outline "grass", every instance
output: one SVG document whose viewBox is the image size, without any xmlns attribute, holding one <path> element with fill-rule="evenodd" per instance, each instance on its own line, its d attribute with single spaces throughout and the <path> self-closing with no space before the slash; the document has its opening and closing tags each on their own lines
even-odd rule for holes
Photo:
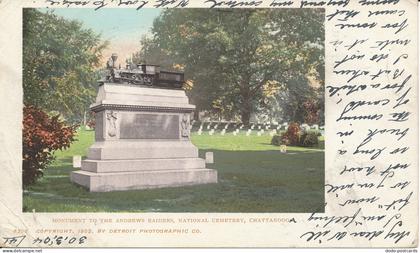
<svg viewBox="0 0 420 253">
<path fill-rule="evenodd" d="M 81 130 L 78 134 L 78 141 L 74 142 L 68 150 L 55 152 L 56 160 L 52 165 L 46 169 L 44 177 L 23 192 L 23 210 L 29 212 L 35 209 L 36 212 L 284 212 L 324 212 L 324 159 L 323 144 L 314 148 L 289 147 L 286 154 L 279 152 L 279 147 L 270 145 L 271 136 L 267 135 L 259 136 L 246 136 L 242 133 L 236 136 L 229 134 L 222 136 L 218 134 L 211 136 L 204 134 L 199 136 L 193 133 L 192 141 L 200 150 L 200 157 L 204 157 L 204 153 L 210 151 L 214 152 L 215 163 L 206 166 L 217 170 L 219 183 L 215 184 L 170 188 L 117 192 L 91 193 L 86 189 L 70 182 L 69 174 L 72 170 L 72 155 L 85 155 L 88 148 L 94 141 L 94 132 Z"/>
</svg>

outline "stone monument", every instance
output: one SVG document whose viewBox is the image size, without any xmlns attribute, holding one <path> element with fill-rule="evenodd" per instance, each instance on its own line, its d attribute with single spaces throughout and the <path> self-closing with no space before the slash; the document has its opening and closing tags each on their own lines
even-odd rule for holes
<svg viewBox="0 0 420 253">
<path fill-rule="evenodd" d="M 198 149 L 190 142 L 190 116 L 196 107 L 190 104 L 184 90 L 180 89 L 179 82 L 183 82 L 183 74 L 160 71 L 159 66 L 147 65 L 137 65 L 137 69 L 132 67 L 123 70 L 115 68 L 116 55 L 113 56 L 108 63 L 109 75 L 101 82 L 95 103 L 90 106 L 91 110 L 95 112 L 96 125 L 95 130 L 95 142 L 88 150 L 87 159 L 82 161 L 81 170 L 71 172 L 71 181 L 88 188 L 91 192 L 99 192 L 183 186 L 200 184 L 217 183 L 217 171 L 205 168 L 205 160 L 198 157 Z M 129 76 L 123 73 L 134 73 Z"/>
</svg>

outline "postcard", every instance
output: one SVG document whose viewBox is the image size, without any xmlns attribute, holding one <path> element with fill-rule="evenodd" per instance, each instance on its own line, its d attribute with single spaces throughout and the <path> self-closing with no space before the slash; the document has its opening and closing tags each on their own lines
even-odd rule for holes
<svg viewBox="0 0 420 253">
<path fill-rule="evenodd" d="M 118 0 L 1 0 L 0 5 L 1 22 L 0 51 L 0 101 L 2 116 L 0 123 L 0 247 L 245 247 L 349 247 L 416 248 L 418 244 L 418 4 L 415 0 Z"/>
</svg>

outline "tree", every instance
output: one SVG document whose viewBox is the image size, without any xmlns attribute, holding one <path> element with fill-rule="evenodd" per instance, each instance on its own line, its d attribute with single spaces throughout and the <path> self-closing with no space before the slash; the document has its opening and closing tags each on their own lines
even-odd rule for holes
<svg viewBox="0 0 420 253">
<path fill-rule="evenodd" d="M 282 119 L 283 121 L 304 123 L 311 124 L 323 124 L 324 98 L 324 89 L 323 85 L 319 84 L 319 87 L 312 87 L 304 76 L 299 76 L 288 81 L 285 85 L 280 88 L 274 97 L 270 102 L 270 107 L 281 111 Z"/>
<path fill-rule="evenodd" d="M 43 109 L 48 112 L 53 111 L 59 112 L 69 121 L 81 121 L 85 111 L 94 98 L 98 76 L 96 69 L 100 62 L 102 50 L 106 47 L 107 43 L 101 42 L 100 36 L 89 29 L 83 28 L 80 22 L 67 20 L 56 16 L 53 12 L 43 13 L 34 9 L 24 8 L 23 13 L 23 76 L 24 104 L 33 105 Z"/>
<path fill-rule="evenodd" d="M 143 40 L 141 52 L 137 55 L 145 59 L 160 60 L 168 57 L 172 62 L 164 61 L 167 67 L 175 63 L 184 67 L 186 78 L 191 80 L 193 87 L 189 95 L 200 110 L 210 110 L 227 115 L 239 114 L 243 123 L 248 124 L 252 113 L 270 106 L 269 99 L 285 87 L 289 90 L 290 83 L 294 80 L 321 79 L 323 70 L 324 12 L 320 9 L 231 9 L 227 10 L 209 9 L 170 9 L 165 11 L 154 22 L 152 32 L 154 37 Z"/>
</svg>

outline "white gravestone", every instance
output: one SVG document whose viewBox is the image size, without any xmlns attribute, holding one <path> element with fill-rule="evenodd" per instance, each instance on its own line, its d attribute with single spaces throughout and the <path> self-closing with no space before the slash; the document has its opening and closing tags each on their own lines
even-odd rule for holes
<svg viewBox="0 0 420 253">
<path fill-rule="evenodd" d="M 215 163 L 214 162 L 214 157 L 213 152 L 206 152 L 205 155 L 205 162 L 211 164 Z"/>
<path fill-rule="evenodd" d="M 81 160 L 82 162 L 81 156 L 77 155 L 75 156 L 73 156 L 73 168 L 81 168 Z"/>
<path fill-rule="evenodd" d="M 221 132 L 222 137 L 224 135 L 225 135 L 226 130 L 224 128 Z"/>
<path fill-rule="evenodd" d="M 280 145 L 280 152 L 282 153 L 286 153 L 287 151 L 287 146 L 285 145 Z"/>
</svg>

